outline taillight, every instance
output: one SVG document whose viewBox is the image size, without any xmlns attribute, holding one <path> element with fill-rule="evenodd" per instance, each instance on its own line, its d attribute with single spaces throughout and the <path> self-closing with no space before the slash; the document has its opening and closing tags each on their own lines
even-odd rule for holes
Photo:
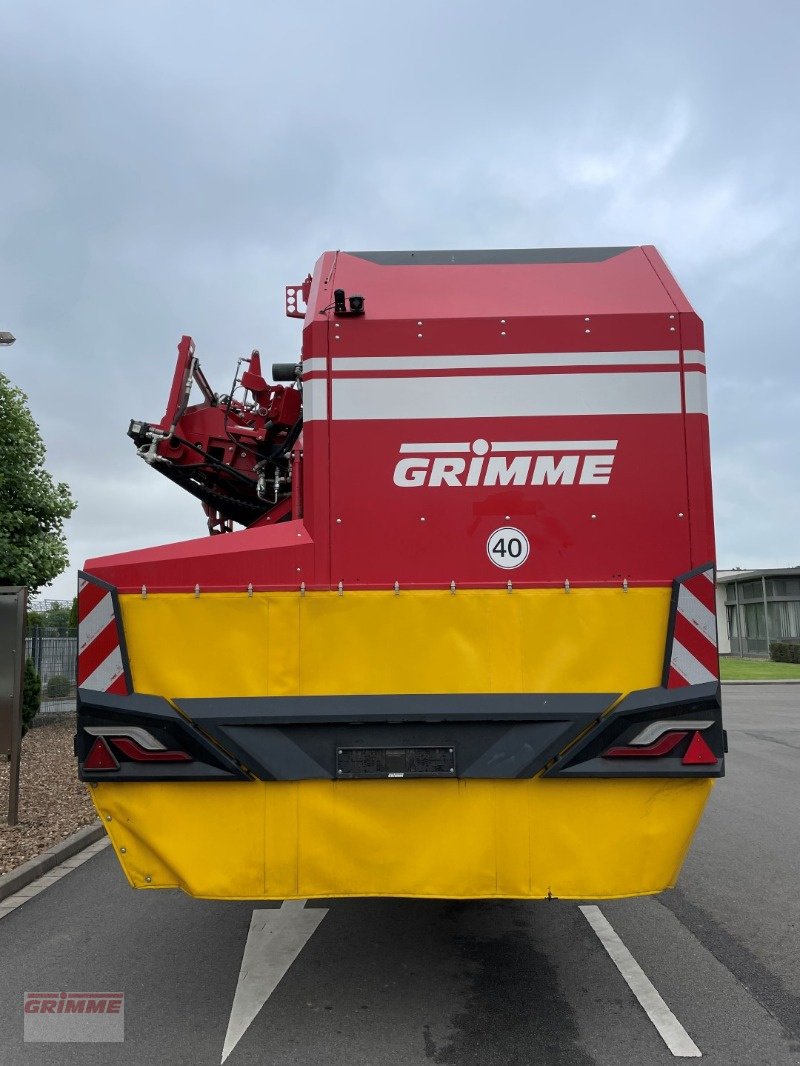
<svg viewBox="0 0 800 1066">
<path fill-rule="evenodd" d="M 102 770 L 119 769 L 119 764 L 110 748 L 109 743 L 129 759 L 140 762 L 185 762 L 192 761 L 192 756 L 183 750 L 169 749 L 148 731 L 140 727 L 129 726 L 85 726 L 85 732 L 97 738 L 83 764 L 85 770 Z"/>
<path fill-rule="evenodd" d="M 682 761 L 686 765 L 709 765 L 716 764 L 717 758 L 700 732 L 696 732 L 689 745 Z"/>
<path fill-rule="evenodd" d="M 665 735 L 655 743 L 645 746 L 636 746 L 632 745 L 614 747 L 609 749 L 604 753 L 604 757 L 656 757 L 663 756 L 671 752 L 687 735 L 686 731 L 676 731 Z"/>
<path fill-rule="evenodd" d="M 681 760 L 683 765 L 716 765 L 717 758 L 703 737 L 701 732 L 714 724 L 711 720 L 692 721 L 660 720 L 648 724 L 624 745 L 617 745 L 606 750 L 603 754 L 603 758 L 658 758 L 669 754 L 694 730 L 694 734 Z"/>
<path fill-rule="evenodd" d="M 191 757 L 188 753 L 178 750 L 163 749 L 155 751 L 142 748 L 132 739 L 121 736 L 113 736 L 109 738 L 113 745 L 126 756 L 136 761 L 159 762 L 168 762 L 191 761 Z"/>
<path fill-rule="evenodd" d="M 110 771 L 119 769 L 119 763 L 102 737 L 98 737 L 94 742 L 83 764 L 84 770 L 97 771 Z"/>
</svg>

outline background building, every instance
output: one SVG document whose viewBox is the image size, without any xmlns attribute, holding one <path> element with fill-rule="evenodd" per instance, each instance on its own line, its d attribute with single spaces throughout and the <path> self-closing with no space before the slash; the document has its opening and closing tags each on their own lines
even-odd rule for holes
<svg viewBox="0 0 800 1066">
<path fill-rule="evenodd" d="M 752 570 L 726 570 L 718 572 L 716 598 L 720 654 L 769 658 L 769 642 L 785 637 L 800 637 L 800 567 Z"/>
</svg>

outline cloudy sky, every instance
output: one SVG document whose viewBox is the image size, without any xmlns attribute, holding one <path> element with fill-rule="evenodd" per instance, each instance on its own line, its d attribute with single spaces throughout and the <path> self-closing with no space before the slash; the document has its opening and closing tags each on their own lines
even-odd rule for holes
<svg viewBox="0 0 800 1066">
<path fill-rule="evenodd" d="M 27 392 L 47 446 L 49 469 L 70 485 L 80 505 L 68 528 L 72 566 L 48 594 L 72 596 L 75 570 L 86 557 L 205 533 L 200 504 L 145 467 L 125 434 L 130 417 L 161 417 L 180 335 L 191 332 L 211 383 L 227 390 L 235 359 L 257 345 L 269 362 L 298 356 L 301 324 L 283 317 L 283 285 L 302 280 L 322 249 L 336 248 L 521 247 L 656 243 L 706 324 L 720 567 L 800 564 L 800 235 L 799 6 L 792 0 L 638 3 L 406 0 L 402 3 L 137 0 L 0 0 L 0 327 L 18 336 L 15 347 L 0 349 L 0 368 Z"/>
</svg>

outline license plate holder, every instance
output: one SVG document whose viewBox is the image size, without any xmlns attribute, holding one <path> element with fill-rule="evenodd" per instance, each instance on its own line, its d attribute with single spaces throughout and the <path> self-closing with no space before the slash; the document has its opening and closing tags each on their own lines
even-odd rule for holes
<svg viewBox="0 0 800 1066">
<path fill-rule="evenodd" d="M 424 778 L 440 777 L 455 778 L 455 749 L 451 746 L 394 746 L 390 747 L 337 747 L 337 779 Z"/>
</svg>

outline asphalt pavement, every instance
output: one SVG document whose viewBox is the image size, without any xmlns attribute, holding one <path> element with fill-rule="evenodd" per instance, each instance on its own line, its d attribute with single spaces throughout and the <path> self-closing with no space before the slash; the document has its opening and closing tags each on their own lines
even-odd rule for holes
<svg viewBox="0 0 800 1066">
<path fill-rule="evenodd" d="M 128 887 L 109 848 L 102 849 L 21 905 L 0 915 L 0 1064 L 169 1064 L 195 1066 L 220 1063 L 225 1050 L 229 1066 L 429 1066 L 436 1063 L 457 1066 L 635 1066 L 676 1062 L 668 1038 L 676 1032 L 688 1054 L 722 1066 L 800 1064 L 800 686 L 725 686 L 724 709 L 730 744 L 727 776 L 715 789 L 677 889 L 653 898 L 599 903 L 599 911 L 623 946 L 615 962 L 593 925 L 596 909 L 565 902 L 315 901 L 304 908 L 266 903 L 221 903 L 193 900 L 177 892 L 135 892 Z M 64 989 L 125 992 L 125 1039 L 121 1044 L 23 1042 L 23 993 Z"/>
</svg>

